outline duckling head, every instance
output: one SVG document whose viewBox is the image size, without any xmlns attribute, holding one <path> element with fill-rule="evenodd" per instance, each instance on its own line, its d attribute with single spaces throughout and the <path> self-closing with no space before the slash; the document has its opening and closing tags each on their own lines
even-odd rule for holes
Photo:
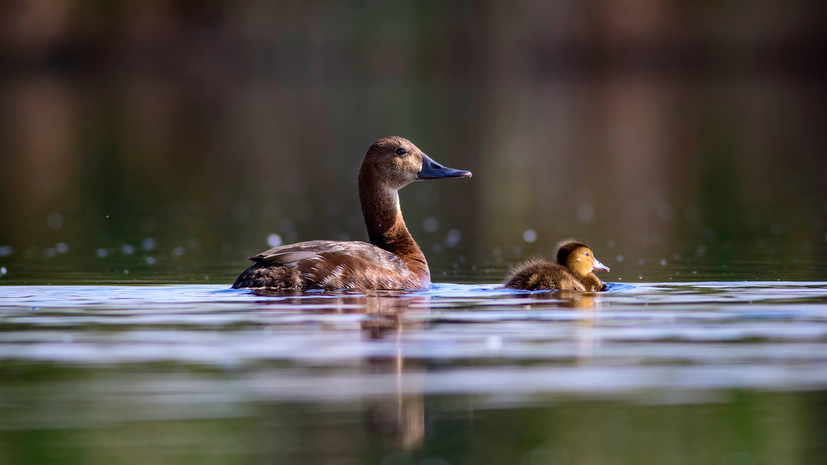
<svg viewBox="0 0 827 465">
<path fill-rule="evenodd" d="M 608 267 L 603 264 L 594 256 L 594 252 L 584 243 L 572 240 L 568 240 L 560 243 L 556 256 L 558 264 L 565 266 L 575 274 L 579 276 L 585 276 L 595 271 L 611 271 Z"/>
<path fill-rule="evenodd" d="M 426 179 L 459 178 L 471 177 L 471 172 L 446 167 L 434 161 L 407 139 L 395 136 L 378 139 L 367 151 L 361 165 L 359 176 L 359 183 L 377 184 L 392 190 L 397 190 L 413 182 Z"/>
</svg>

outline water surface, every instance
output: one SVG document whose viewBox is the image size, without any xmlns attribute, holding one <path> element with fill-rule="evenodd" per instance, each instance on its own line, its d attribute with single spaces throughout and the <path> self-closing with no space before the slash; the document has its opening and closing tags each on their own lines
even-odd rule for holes
<svg viewBox="0 0 827 465">
<path fill-rule="evenodd" d="M 435 284 L 431 290 L 414 292 L 342 292 L 293 295 L 257 295 L 216 285 L 116 286 L 0 286 L 0 461 L 7 463 L 207 462 L 262 463 L 817 463 L 822 454 L 827 410 L 827 282 L 670 282 L 638 284 L 613 283 L 608 293 L 596 294 L 532 293 L 499 289 L 496 285 Z"/>
</svg>

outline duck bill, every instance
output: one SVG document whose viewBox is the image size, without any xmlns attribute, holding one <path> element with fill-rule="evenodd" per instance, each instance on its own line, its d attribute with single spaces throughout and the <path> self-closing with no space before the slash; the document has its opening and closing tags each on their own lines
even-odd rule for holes
<svg viewBox="0 0 827 465">
<path fill-rule="evenodd" d="M 421 180 L 428 179 L 457 178 L 470 178 L 473 174 L 469 171 L 455 169 L 443 166 L 426 155 L 422 152 L 422 168 L 417 174 L 417 178 Z"/>
<path fill-rule="evenodd" d="M 600 271 L 609 272 L 610 268 L 605 265 L 595 258 L 594 261 L 593 271 Z"/>
</svg>

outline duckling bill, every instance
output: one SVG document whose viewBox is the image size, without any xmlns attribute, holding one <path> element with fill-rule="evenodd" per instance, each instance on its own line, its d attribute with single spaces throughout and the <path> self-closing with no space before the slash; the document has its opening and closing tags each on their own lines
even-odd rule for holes
<svg viewBox="0 0 827 465">
<path fill-rule="evenodd" d="M 573 240 L 567 240 L 560 243 L 555 254 L 556 263 L 545 259 L 531 259 L 515 267 L 506 277 L 504 285 L 507 288 L 529 290 L 563 290 L 593 292 L 606 290 L 606 286 L 594 273 L 594 271 L 611 271 L 608 267 L 603 264 L 595 257 L 593 252 L 585 243 Z"/>
<path fill-rule="evenodd" d="M 367 150 L 359 170 L 358 181 L 359 197 L 370 243 L 355 241 L 336 241 L 316 240 L 276 247 L 248 258 L 255 263 L 240 274 L 232 288 L 262 288 L 278 290 L 339 289 L 385 289 L 389 290 L 422 289 L 430 287 L 430 272 L 424 255 L 406 227 L 399 205 L 398 190 L 413 182 L 424 180 L 472 177 L 470 172 L 446 167 L 431 159 L 409 141 L 400 137 L 387 137 L 377 141 Z"/>
</svg>

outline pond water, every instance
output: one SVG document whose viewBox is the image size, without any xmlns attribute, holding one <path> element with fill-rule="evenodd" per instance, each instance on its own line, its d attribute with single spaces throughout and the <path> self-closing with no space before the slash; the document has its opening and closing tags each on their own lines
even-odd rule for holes
<svg viewBox="0 0 827 465">
<path fill-rule="evenodd" d="M 0 288 L 0 463 L 321 463 L 372 464 L 721 463 L 821 463 L 827 447 L 827 282 L 770 282 L 612 283 L 609 292 L 598 294 L 531 293 L 499 289 L 496 284 L 436 284 L 428 292 L 314 293 L 299 295 L 258 295 L 220 285 L 6 286 Z"/>
<path fill-rule="evenodd" d="M 827 452 L 827 178 L 822 2 L 622 2 L 418 2 L 124 2 L 5 2 L 0 29 L 0 423 L 0 464 L 378 464 L 382 465 L 695 464 L 731 465 L 824 463 Z M 361 159 L 373 140 L 388 135 L 405 136 L 440 164 L 474 172 L 471 180 L 417 183 L 400 191 L 400 206 L 438 284 L 427 292 L 258 295 L 228 289 L 249 256 L 278 244 L 318 239 L 366 240 L 356 181 Z M 597 295 L 530 294 L 497 289 L 508 266 L 532 256 L 551 254 L 559 239 L 584 240 L 608 267 L 611 291 Z"/>
</svg>

